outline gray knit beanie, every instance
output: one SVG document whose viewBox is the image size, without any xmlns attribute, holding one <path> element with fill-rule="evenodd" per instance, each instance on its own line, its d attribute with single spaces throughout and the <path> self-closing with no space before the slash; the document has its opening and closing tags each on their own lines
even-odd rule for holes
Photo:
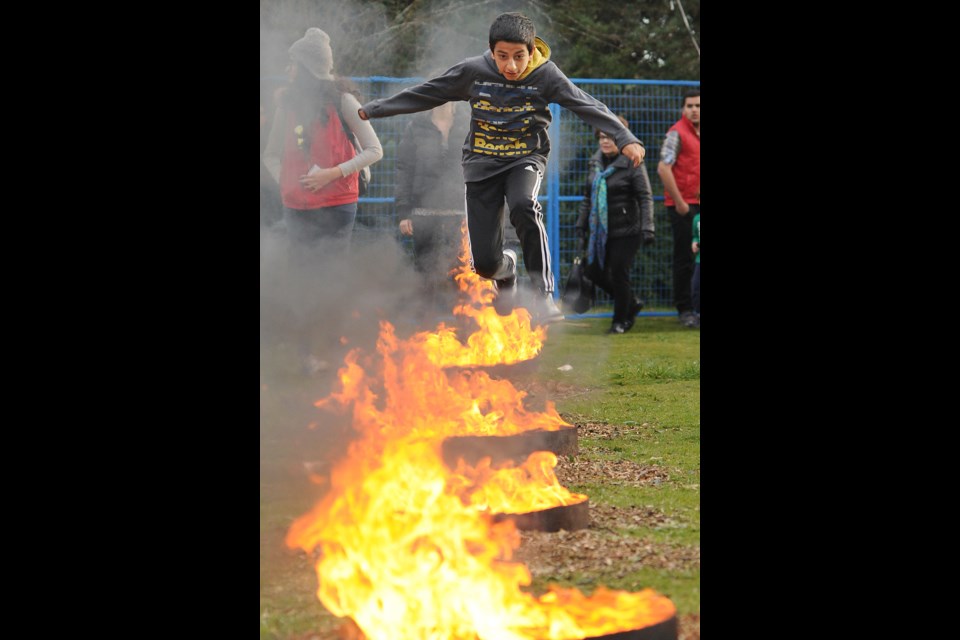
<svg viewBox="0 0 960 640">
<path fill-rule="evenodd" d="M 329 36 L 323 31 L 317 28 L 311 28 L 306 31 L 305 36 L 296 42 L 290 47 L 289 52 L 291 59 L 302 64 L 317 78 L 323 80 L 333 80 L 331 73 L 333 65 Z"/>
</svg>

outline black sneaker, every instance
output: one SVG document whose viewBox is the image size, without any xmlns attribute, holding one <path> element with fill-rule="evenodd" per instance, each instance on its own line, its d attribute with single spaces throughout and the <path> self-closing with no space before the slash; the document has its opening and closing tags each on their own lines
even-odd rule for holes
<svg viewBox="0 0 960 640">
<path fill-rule="evenodd" d="M 627 322 L 623 326 L 625 331 L 631 330 L 635 323 L 637 315 L 644 307 L 644 301 L 637 297 L 633 297 L 633 304 L 629 313 Z"/>
<path fill-rule="evenodd" d="M 609 330 L 606 332 L 609 334 L 614 334 L 618 335 L 626 333 L 628 329 L 624 324 L 618 323 L 613 323 Z"/>
<path fill-rule="evenodd" d="M 695 328 L 697 316 L 693 311 L 685 311 L 680 314 L 678 319 L 680 323 L 685 327 L 690 328 Z"/>
</svg>

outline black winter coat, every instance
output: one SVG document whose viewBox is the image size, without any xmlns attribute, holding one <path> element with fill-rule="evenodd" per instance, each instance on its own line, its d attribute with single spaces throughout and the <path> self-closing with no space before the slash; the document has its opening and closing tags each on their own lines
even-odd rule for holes
<svg viewBox="0 0 960 640">
<path fill-rule="evenodd" d="M 464 181 L 461 167 L 462 145 L 466 133 L 459 130 L 455 123 L 449 134 L 447 147 L 443 148 L 441 132 L 435 127 L 428 112 L 413 119 L 405 131 L 398 147 L 396 201 L 398 216 L 402 219 L 408 218 L 414 208 L 464 211 Z"/>
<path fill-rule="evenodd" d="M 634 168 L 630 159 L 623 155 L 618 155 L 613 162 L 616 169 L 607 179 L 608 213 L 608 237 L 615 238 L 638 236 L 642 234 L 652 236 L 655 230 L 652 190 L 645 165 Z M 602 152 L 598 151 L 590 160 L 590 173 L 584 189 L 584 199 L 580 204 L 579 217 L 575 226 L 578 237 L 588 237 L 592 194 L 592 184 L 597 166 L 604 169 Z"/>
</svg>

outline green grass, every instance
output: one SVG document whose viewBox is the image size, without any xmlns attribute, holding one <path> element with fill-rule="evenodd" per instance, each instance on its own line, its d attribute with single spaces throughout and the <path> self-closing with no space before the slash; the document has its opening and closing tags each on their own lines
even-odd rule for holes
<svg viewBox="0 0 960 640">
<path fill-rule="evenodd" d="M 700 332 L 681 328 L 675 318 L 641 318 L 631 333 L 618 336 L 604 335 L 610 320 L 568 322 L 551 330 L 550 339 L 534 371 L 520 374 L 518 381 L 542 385 L 568 423 L 618 425 L 609 436 L 581 438 L 582 457 L 597 460 L 625 461 L 662 469 L 665 480 L 655 485 L 631 486 L 614 483 L 600 483 L 570 488 L 589 495 L 593 503 L 625 507 L 647 507 L 662 513 L 669 521 L 665 526 L 621 528 L 608 534 L 639 539 L 666 550 L 677 550 L 682 557 L 699 556 L 700 536 Z M 294 462 L 303 459 L 303 442 L 298 438 L 310 400 L 322 396 L 301 381 L 285 385 L 285 392 L 261 392 L 261 476 L 260 637 L 288 640 L 315 631 L 328 638 L 338 623 L 316 600 L 314 572 L 307 558 L 287 551 L 282 543 L 288 525 L 310 505 L 310 496 L 299 484 Z M 600 584 L 629 591 L 649 586 L 672 598 L 682 615 L 700 614 L 700 572 L 698 560 L 665 569 L 646 568 L 624 574 L 603 570 L 568 575 L 538 576 L 532 588 L 539 592 L 551 582 L 577 587 L 589 593 Z M 562 373 L 559 367 L 569 364 L 574 370 Z"/>
<path fill-rule="evenodd" d="M 624 426 L 611 438 L 581 439 L 583 455 L 601 460 L 624 460 L 663 468 L 670 479 L 659 486 L 621 486 L 606 484 L 570 488 L 589 495 L 593 503 L 622 507 L 648 506 L 664 513 L 673 522 L 669 528 L 623 530 L 621 534 L 645 538 L 657 544 L 700 548 L 700 332 L 682 328 L 674 318 L 640 318 L 632 332 L 617 337 L 603 334 L 610 320 L 587 320 L 564 325 L 560 331 L 553 331 L 541 358 L 540 375 L 558 383 L 572 384 L 576 390 L 567 397 L 556 398 L 558 410 L 571 423 L 583 424 L 594 423 Z M 677 571 L 647 570 L 605 583 L 603 575 L 575 577 L 576 586 L 595 582 L 617 588 L 651 587 L 672 597 L 681 614 L 700 614 L 700 569 L 696 566 Z M 557 369 L 568 363 L 574 370 L 564 373 Z"/>
<path fill-rule="evenodd" d="M 307 511 L 311 505 L 311 497 L 295 479 L 282 477 L 283 473 L 276 473 L 276 467 L 287 467 L 284 459 L 294 454 L 282 448 L 271 448 L 271 455 L 274 451 L 282 457 L 268 456 L 267 460 L 261 460 L 260 517 L 260 639 L 286 639 L 305 632 L 332 629 L 336 623 L 333 617 L 320 606 L 315 594 L 317 584 L 312 564 L 305 554 L 287 550 L 284 544 L 284 538 L 295 517 Z M 265 474 L 272 477 L 270 482 L 264 482 Z"/>
<path fill-rule="evenodd" d="M 692 572 L 685 571 L 665 573 L 653 570 L 642 570 L 622 576 L 612 573 L 603 573 L 579 574 L 574 577 L 564 576 L 539 576 L 531 587 L 538 592 L 546 590 L 549 585 L 556 584 L 565 587 L 574 587 L 590 596 L 598 585 L 604 585 L 610 588 L 634 592 L 649 587 L 655 588 L 658 592 L 669 596 L 676 605 L 681 616 L 692 613 L 700 613 L 700 579 L 699 570 Z"/>
</svg>

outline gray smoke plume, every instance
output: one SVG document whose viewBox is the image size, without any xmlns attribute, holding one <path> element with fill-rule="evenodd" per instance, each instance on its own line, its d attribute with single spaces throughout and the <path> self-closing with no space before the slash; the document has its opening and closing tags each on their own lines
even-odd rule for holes
<svg viewBox="0 0 960 640">
<path fill-rule="evenodd" d="M 349 429 L 316 411 L 311 404 L 327 393 L 346 352 L 353 347 L 373 350 L 381 321 L 391 321 L 402 335 L 436 326 L 436 309 L 423 309 L 419 302 L 420 285 L 408 254 L 396 235 L 396 220 L 378 222 L 378 231 L 365 231 L 361 224 L 346 255 L 321 246 L 309 262 L 293 259 L 281 224 L 260 232 L 260 345 L 261 431 L 299 433 L 306 424 L 321 422 L 312 434 L 327 446 L 349 434 Z M 347 76 L 391 75 L 398 76 L 422 76 L 445 69 L 467 57 L 481 54 L 488 48 L 487 37 L 490 23 L 501 12 L 520 9 L 538 21 L 535 3 L 494 0 L 416 0 L 390 14 L 381 3 L 345 3 L 332 0 L 260 0 L 260 54 L 261 102 L 272 119 L 274 89 L 284 84 L 289 46 L 311 27 L 320 27 L 330 36 L 335 74 Z M 296 455 L 311 456 L 298 450 Z"/>
</svg>

